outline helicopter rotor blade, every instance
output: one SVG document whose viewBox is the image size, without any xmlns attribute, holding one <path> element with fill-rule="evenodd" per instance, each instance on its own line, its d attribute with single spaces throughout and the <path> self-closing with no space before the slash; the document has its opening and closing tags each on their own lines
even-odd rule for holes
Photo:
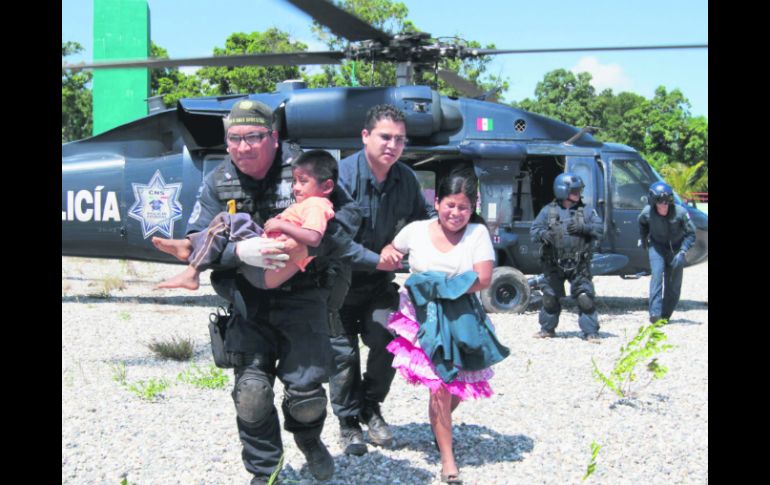
<svg viewBox="0 0 770 485">
<path fill-rule="evenodd" d="M 319 52 L 301 52 L 266 54 L 249 54 L 177 59 L 157 59 L 135 60 L 112 61 L 88 64 L 81 64 L 73 65 L 63 64 L 61 68 L 76 71 L 85 69 L 110 68 L 169 68 L 187 66 L 243 66 L 306 65 L 329 64 L 340 64 L 345 57 L 345 53 L 333 51 L 321 51 Z"/>
<path fill-rule="evenodd" d="M 386 44 L 391 41 L 392 36 L 378 29 L 350 13 L 325 0 L 286 0 L 290 3 L 305 12 L 318 22 L 327 27 L 336 35 L 343 37 L 351 41 L 376 40 Z"/>
<path fill-rule="evenodd" d="M 468 96 L 473 98 L 483 96 L 484 92 L 474 83 L 460 76 L 456 72 L 440 68 L 437 71 L 438 76 L 453 88 Z"/>
<path fill-rule="evenodd" d="M 469 97 L 491 102 L 497 102 L 497 95 L 501 89 L 500 87 L 496 87 L 488 91 L 482 91 L 480 87 L 475 83 L 460 76 L 456 72 L 440 68 L 437 71 L 438 76 L 446 82 L 447 84 Z"/>
<path fill-rule="evenodd" d="M 462 57 L 475 57 L 491 55 L 508 54 L 554 53 L 567 52 L 615 51 L 654 50 L 689 49 L 695 49 L 708 48 L 708 44 L 687 44 L 683 45 L 659 45 L 637 46 L 592 47 L 558 48 L 524 49 L 469 49 L 460 55 Z"/>
</svg>

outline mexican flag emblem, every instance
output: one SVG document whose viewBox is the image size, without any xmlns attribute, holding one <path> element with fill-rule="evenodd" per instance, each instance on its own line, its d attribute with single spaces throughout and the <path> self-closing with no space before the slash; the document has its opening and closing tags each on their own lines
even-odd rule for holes
<svg viewBox="0 0 770 485">
<path fill-rule="evenodd" d="M 476 127 L 477 131 L 493 131 L 493 118 L 477 118 L 476 123 Z"/>
</svg>

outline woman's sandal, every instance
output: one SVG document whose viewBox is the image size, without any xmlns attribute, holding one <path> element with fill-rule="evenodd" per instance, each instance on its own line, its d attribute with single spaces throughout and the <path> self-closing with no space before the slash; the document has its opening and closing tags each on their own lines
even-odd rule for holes
<svg viewBox="0 0 770 485">
<path fill-rule="evenodd" d="M 455 474 L 444 475 L 442 472 L 441 477 L 441 482 L 453 485 L 462 485 L 463 481 L 460 479 L 459 472 Z"/>
</svg>

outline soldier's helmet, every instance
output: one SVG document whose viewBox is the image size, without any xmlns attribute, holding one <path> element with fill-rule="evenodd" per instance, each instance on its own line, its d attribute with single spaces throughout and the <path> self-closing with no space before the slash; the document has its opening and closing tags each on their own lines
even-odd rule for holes
<svg viewBox="0 0 770 485">
<path fill-rule="evenodd" d="M 556 199 L 560 201 L 566 199 L 571 191 L 576 190 L 582 191 L 584 189 L 585 185 L 580 176 L 570 172 L 566 172 L 558 175 L 555 179 L 553 185 L 553 191 Z"/>
<path fill-rule="evenodd" d="M 673 191 L 672 187 L 664 182 L 659 181 L 654 183 L 649 187 L 648 196 L 648 202 L 651 207 L 654 207 L 656 203 L 664 202 L 670 205 L 674 203 Z"/>
</svg>

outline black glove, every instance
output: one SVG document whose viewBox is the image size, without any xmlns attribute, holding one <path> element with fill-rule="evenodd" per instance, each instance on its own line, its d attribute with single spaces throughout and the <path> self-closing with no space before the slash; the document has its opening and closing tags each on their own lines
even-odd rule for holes
<svg viewBox="0 0 770 485">
<path fill-rule="evenodd" d="M 648 238 L 644 237 L 645 238 L 640 238 L 638 242 L 638 246 L 642 248 L 643 250 L 647 251 L 649 248 L 649 242 Z"/>
<path fill-rule="evenodd" d="M 567 225 L 567 230 L 568 234 L 573 235 L 583 235 L 589 233 L 589 228 L 585 223 L 579 222 L 574 219 Z"/>
<path fill-rule="evenodd" d="M 672 269 L 677 269 L 684 266 L 685 260 L 685 252 L 681 251 L 676 254 L 672 260 L 671 265 Z"/>
<path fill-rule="evenodd" d="M 550 230 L 546 230 L 542 232 L 541 232 L 539 236 L 539 237 L 543 243 L 551 245 L 555 244 L 554 243 L 554 235 Z"/>
</svg>

